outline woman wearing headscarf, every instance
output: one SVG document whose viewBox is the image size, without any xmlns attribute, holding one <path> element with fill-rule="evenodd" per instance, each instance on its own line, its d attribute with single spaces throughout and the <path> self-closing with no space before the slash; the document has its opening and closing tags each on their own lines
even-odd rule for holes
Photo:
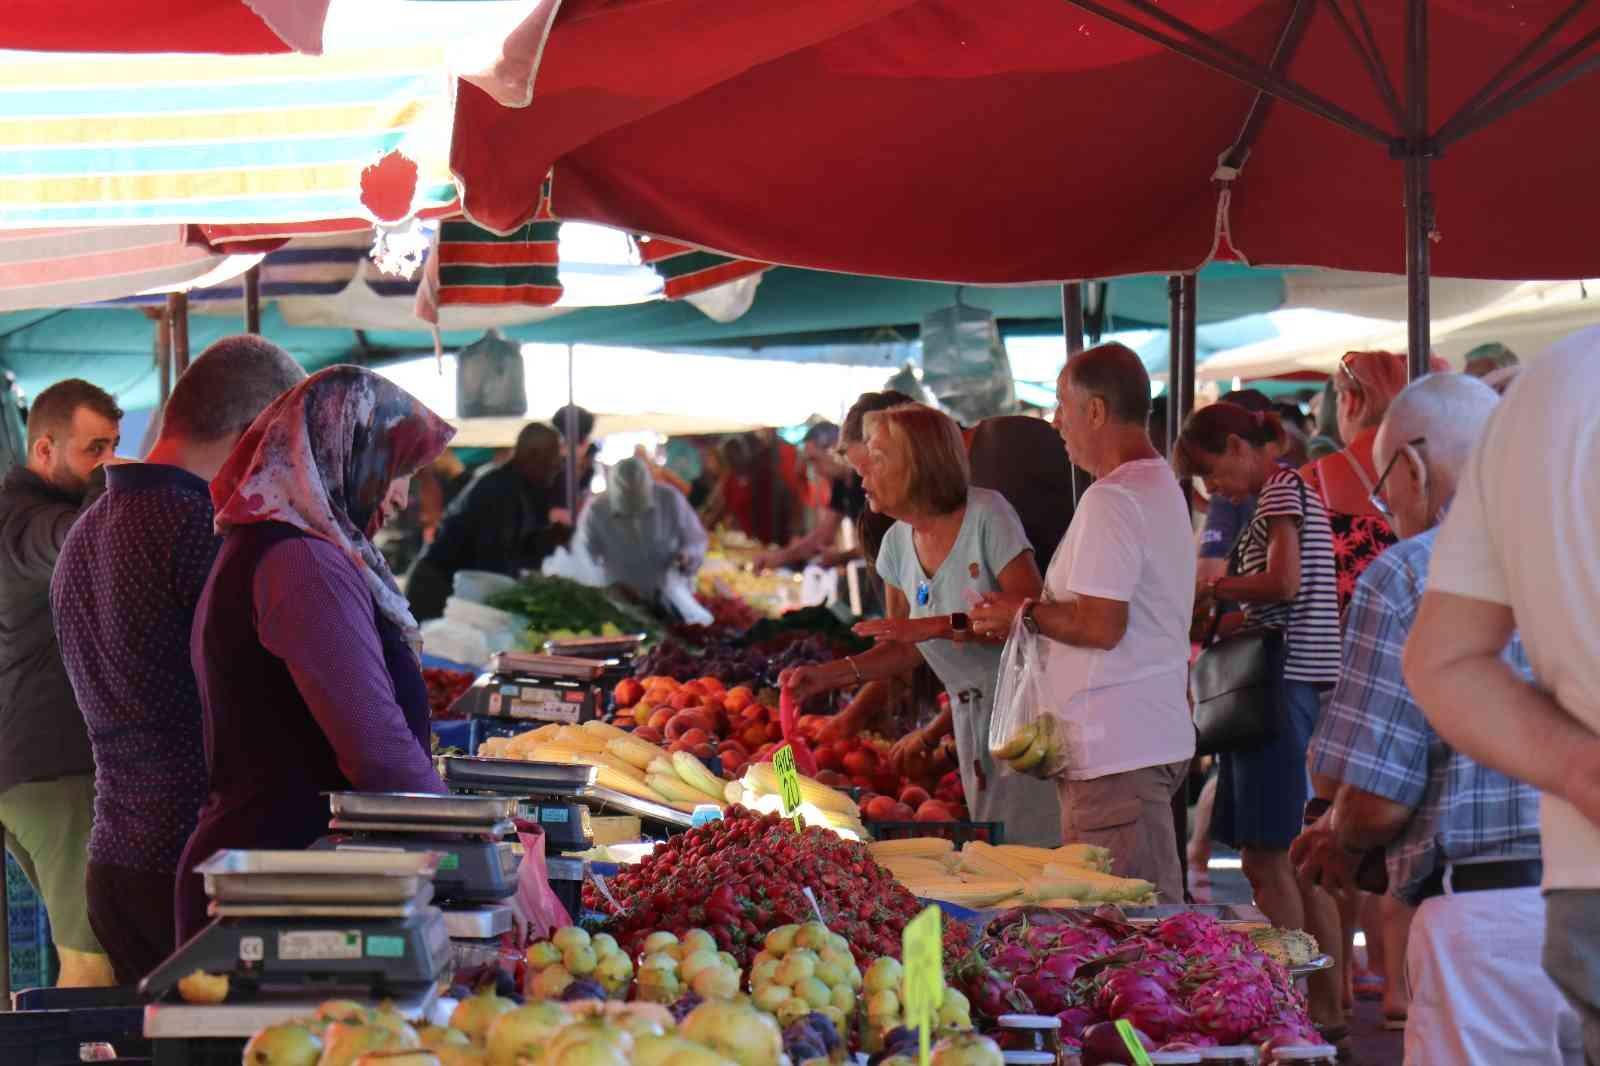
<svg viewBox="0 0 1600 1066">
<path fill-rule="evenodd" d="M 606 492 L 589 503 L 579 523 L 579 543 L 606 573 L 608 583 L 624 586 L 648 604 L 656 603 L 673 569 L 691 578 L 703 564 L 709 543 L 704 529 L 684 495 L 672 486 L 653 479 L 648 464 L 636 456 L 621 461 L 611 472 Z"/>
<path fill-rule="evenodd" d="M 201 699 L 211 789 L 179 867 L 186 872 L 222 848 L 302 849 L 326 831 L 330 790 L 445 792 L 431 764 L 428 698 L 418 659 L 420 638 L 415 621 L 372 537 L 387 519 L 406 506 L 408 478 L 438 457 L 455 431 L 396 385 L 360 367 L 336 366 L 312 376 L 273 403 L 246 432 L 211 485 L 221 547 L 196 611 L 191 652 Z M 177 918 L 180 943 L 197 932 L 206 920 L 206 899 L 199 876 L 187 873 L 178 883 Z"/>
</svg>

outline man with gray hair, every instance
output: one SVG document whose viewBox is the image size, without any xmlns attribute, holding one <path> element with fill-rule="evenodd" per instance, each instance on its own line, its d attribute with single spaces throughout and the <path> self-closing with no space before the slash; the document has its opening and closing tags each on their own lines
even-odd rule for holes
<svg viewBox="0 0 1600 1066">
<path fill-rule="evenodd" d="M 1490 388 L 1470 375 L 1445 373 L 1426 376 L 1403 390 L 1387 410 L 1373 448 L 1382 473 L 1373 499 L 1404 539 L 1376 558 L 1358 580 L 1347 616 L 1343 671 L 1309 748 L 1310 767 L 1322 794 L 1338 787 L 1331 805 L 1292 849 L 1303 873 L 1336 893 L 1352 890 L 1360 857 L 1369 849 L 1383 848 L 1390 895 L 1416 909 L 1407 944 L 1406 964 L 1410 1001 L 1405 1043 L 1406 1066 L 1516 1063 L 1578 1064 L 1577 1018 L 1539 967 L 1545 906 L 1538 889 L 1541 866 L 1538 792 L 1453 750 L 1431 727 L 1404 682 L 1403 649 L 1422 602 L 1438 526 L 1455 495 L 1458 480 L 1499 399 Z M 1524 649 L 1514 635 L 1501 656 L 1521 677 L 1531 676 Z"/>
<path fill-rule="evenodd" d="M 213 342 L 178 380 L 163 412 L 160 433 L 145 461 L 107 468 L 105 494 L 81 515 L 61 551 L 50 593 L 63 658 L 87 728 L 95 765 L 95 816 L 88 844 L 87 895 L 89 921 L 110 959 L 119 984 L 134 984 L 174 951 L 174 880 L 178 862 L 206 796 L 208 782 L 199 698 L 189 650 L 194 611 L 218 548 L 209 483 L 259 413 L 306 375 L 291 355 L 257 335 L 237 335 Z"/>
</svg>

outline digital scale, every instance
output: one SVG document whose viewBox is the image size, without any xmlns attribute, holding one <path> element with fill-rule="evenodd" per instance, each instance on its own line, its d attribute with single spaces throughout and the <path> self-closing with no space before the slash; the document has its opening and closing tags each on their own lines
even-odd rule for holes
<svg viewBox="0 0 1600 1066">
<path fill-rule="evenodd" d="M 546 723 L 578 724 L 601 717 L 604 701 L 603 664 L 592 659 L 516 652 L 502 652 L 492 657 L 488 668 L 452 706 L 453 712 L 466 714 L 476 720 L 493 719 L 505 724 Z M 483 738 L 474 736 L 474 744 Z"/>
<path fill-rule="evenodd" d="M 429 992 L 448 965 L 451 950 L 444 913 L 432 901 L 436 855 L 427 852 L 247 851 L 220 851 L 200 866 L 214 920 L 141 982 L 140 994 L 160 1005 L 177 1002 L 177 982 L 197 971 L 229 977 L 229 1008 L 289 999 L 315 1004 L 337 995 L 371 1000 L 415 998 Z"/>
<path fill-rule="evenodd" d="M 542 649 L 546 655 L 593 660 L 600 663 L 602 670 L 600 681 L 603 691 L 609 695 L 620 681 L 634 676 L 635 661 L 646 638 L 645 633 L 617 637 L 568 638 L 546 641 Z"/>
</svg>

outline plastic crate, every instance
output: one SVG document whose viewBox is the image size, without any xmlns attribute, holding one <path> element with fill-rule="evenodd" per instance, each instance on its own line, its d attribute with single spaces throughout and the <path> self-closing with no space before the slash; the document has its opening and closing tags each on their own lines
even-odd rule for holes
<svg viewBox="0 0 1600 1066">
<path fill-rule="evenodd" d="M 944 822 L 885 821 L 865 823 L 867 830 L 875 840 L 889 840 L 922 837 L 936 837 L 951 840 L 957 849 L 974 840 L 994 845 L 1004 844 L 1004 831 L 1002 822 L 970 822 L 966 821 Z"/>
<path fill-rule="evenodd" d="M 10 975 L 10 988 L 15 989 L 52 986 L 57 976 L 58 964 L 52 947 L 50 928 L 43 902 L 16 861 L 6 851 L 5 858 L 5 881 Z"/>
<path fill-rule="evenodd" d="M 138 1005 L 51 1010 L 19 1010 L 0 1014 L 0 1061 L 9 1066 L 61 1066 L 81 1062 L 80 1049 L 83 1044 L 105 1043 L 114 1047 L 120 1057 L 147 1055 L 151 1044 L 142 1036 L 144 1009 Z"/>
</svg>

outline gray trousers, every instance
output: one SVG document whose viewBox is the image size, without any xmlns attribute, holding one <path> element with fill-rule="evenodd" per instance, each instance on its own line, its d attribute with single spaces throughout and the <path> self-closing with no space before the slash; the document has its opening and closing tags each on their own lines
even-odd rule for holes
<svg viewBox="0 0 1600 1066">
<path fill-rule="evenodd" d="M 1582 1021 L 1585 1054 L 1588 1066 L 1600 1066 L 1600 890 L 1556 890 L 1546 895 L 1546 935 L 1543 960 L 1546 972 L 1564 994 Z"/>
</svg>

